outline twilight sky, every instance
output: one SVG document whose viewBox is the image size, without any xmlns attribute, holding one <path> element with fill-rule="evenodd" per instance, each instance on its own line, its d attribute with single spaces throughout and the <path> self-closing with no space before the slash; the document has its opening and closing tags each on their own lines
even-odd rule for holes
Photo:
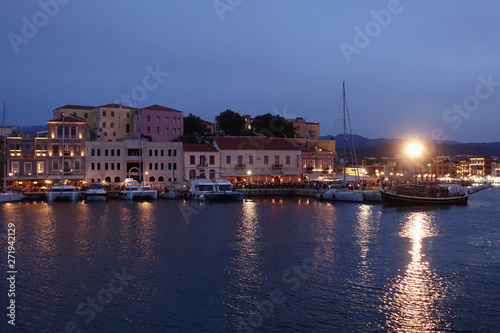
<svg viewBox="0 0 500 333">
<path fill-rule="evenodd" d="M 0 4 L 0 33 L 0 102 L 7 102 L 8 124 L 25 125 L 44 124 L 51 117 L 53 109 L 67 104 L 100 105 L 116 102 L 139 107 L 158 104 L 198 115 L 209 121 L 226 109 L 254 116 L 270 112 L 289 118 L 302 117 L 308 121 L 321 122 L 321 135 L 339 134 L 339 125 L 335 126 L 341 101 L 342 80 L 345 80 L 353 133 L 372 138 L 401 138 L 424 137 L 465 142 L 500 141 L 500 2 L 451 0 L 429 1 L 394 0 L 374 1 L 293 0 L 119 1 L 46 0 L 36 1 L 4 0 Z"/>
</svg>

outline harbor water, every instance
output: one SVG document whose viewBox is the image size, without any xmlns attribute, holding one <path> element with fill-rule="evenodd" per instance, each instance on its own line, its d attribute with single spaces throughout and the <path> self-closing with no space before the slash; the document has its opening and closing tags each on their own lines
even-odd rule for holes
<svg viewBox="0 0 500 333">
<path fill-rule="evenodd" d="M 114 200 L 103 203 L 21 203 L 0 205 L 2 253 L 2 280 L 0 284 L 1 332 L 162 332 L 435 332 L 440 331 L 497 332 L 500 327 L 500 188 L 494 187 L 471 195 L 467 206 L 431 207 L 390 207 L 379 204 L 321 202 L 312 198 L 252 198 L 240 203 L 203 204 L 188 201 L 126 202 Z M 8 297 L 7 246 L 9 224 L 15 227 L 15 297 Z M 15 298 L 15 327 L 8 323 L 9 301 Z"/>
</svg>

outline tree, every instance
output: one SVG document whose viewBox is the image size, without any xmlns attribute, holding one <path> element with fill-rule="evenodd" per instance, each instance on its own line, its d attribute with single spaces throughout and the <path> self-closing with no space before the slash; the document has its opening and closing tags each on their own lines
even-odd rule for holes
<svg viewBox="0 0 500 333">
<path fill-rule="evenodd" d="M 202 123 L 201 118 L 190 113 L 187 117 L 184 117 L 184 121 L 183 126 L 184 136 L 202 136 L 206 135 L 207 131 L 207 129 L 206 125 Z"/>
<path fill-rule="evenodd" d="M 256 116 L 252 122 L 252 127 L 255 131 L 268 137 L 284 137 L 291 138 L 295 137 L 295 129 L 292 123 L 288 122 L 286 119 L 279 115 L 275 115 L 268 113 L 267 114 Z"/>
<path fill-rule="evenodd" d="M 218 125 L 218 129 L 221 135 L 237 136 L 241 136 L 245 130 L 244 126 L 245 124 L 245 120 L 240 114 L 228 109 L 225 111 L 220 113 L 215 119 Z"/>
</svg>

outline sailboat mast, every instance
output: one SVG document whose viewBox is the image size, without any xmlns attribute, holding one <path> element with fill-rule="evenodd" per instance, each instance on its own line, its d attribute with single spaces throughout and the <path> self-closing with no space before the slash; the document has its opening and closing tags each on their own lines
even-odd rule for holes
<svg viewBox="0 0 500 333">
<path fill-rule="evenodd" d="M 138 112 L 139 120 L 139 140 L 140 158 L 140 173 L 139 178 L 140 176 L 139 182 L 140 180 L 140 185 L 141 191 L 143 188 L 143 169 L 142 152 L 143 154 L 142 147 L 142 142 L 141 138 L 142 134 L 141 125 L 141 118 L 142 114 L 141 109 L 137 108 Z"/>
<path fill-rule="evenodd" d="M 343 81 L 343 132 L 344 136 L 343 155 L 343 187 L 345 188 L 347 187 L 346 166 L 347 165 L 346 161 L 347 153 L 346 155 L 347 137 L 346 114 L 346 98 L 345 85 L 345 81 Z"/>
<path fill-rule="evenodd" d="M 3 191 L 7 190 L 6 189 L 6 185 L 7 167 L 7 151 L 6 153 L 7 147 L 7 142 L 5 132 L 5 126 L 6 108 L 6 104 L 4 103 L 3 113 L 2 124 L 3 147 Z"/>
<path fill-rule="evenodd" d="M 61 185 L 64 185 L 64 154 L 65 136 L 64 117 L 64 113 L 62 113 L 62 144 L 61 151 L 62 149 L 61 170 Z"/>
</svg>

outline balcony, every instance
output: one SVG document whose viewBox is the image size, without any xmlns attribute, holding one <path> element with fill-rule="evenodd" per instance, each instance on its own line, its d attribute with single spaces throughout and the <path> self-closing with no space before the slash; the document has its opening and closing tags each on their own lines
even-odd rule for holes
<svg viewBox="0 0 500 333">
<path fill-rule="evenodd" d="M 201 163 L 197 165 L 197 168 L 204 168 L 208 167 L 207 163 Z"/>
<path fill-rule="evenodd" d="M 236 164 L 235 167 L 236 169 L 245 168 L 246 166 L 246 164 Z"/>
<path fill-rule="evenodd" d="M 274 169 L 278 169 L 283 167 L 283 164 L 273 164 L 272 167 Z"/>
</svg>

